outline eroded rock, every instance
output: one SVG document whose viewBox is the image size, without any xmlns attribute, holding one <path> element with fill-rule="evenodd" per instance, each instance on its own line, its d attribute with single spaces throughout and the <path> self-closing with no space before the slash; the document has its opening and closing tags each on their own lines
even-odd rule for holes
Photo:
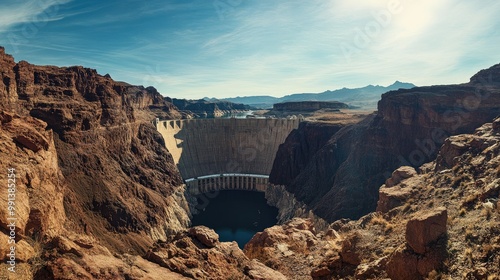
<svg viewBox="0 0 500 280">
<path fill-rule="evenodd" d="M 409 220 L 406 226 L 406 232 L 405 237 L 408 244 L 416 253 L 423 254 L 427 251 L 427 247 L 441 237 L 447 234 L 447 212 L 446 208 L 441 207 L 425 213 L 418 213 L 413 219 Z"/>
<path fill-rule="evenodd" d="M 416 175 L 418 175 L 417 174 L 416 170 L 412 167 L 408 166 L 402 166 L 395 170 L 392 174 L 391 178 L 387 179 L 385 183 L 386 187 L 390 188 L 398 184 L 402 181 L 406 179 L 410 178 Z"/>
<path fill-rule="evenodd" d="M 189 229 L 189 234 L 196 239 L 206 246 L 210 248 L 214 247 L 219 241 L 219 235 L 213 230 L 207 227 L 203 226 L 197 226 Z"/>
<path fill-rule="evenodd" d="M 346 237 L 342 243 L 341 257 L 343 262 L 357 266 L 361 263 L 361 261 L 358 250 L 357 249 L 357 245 L 360 239 L 360 238 L 359 234 L 355 233 L 354 233 Z"/>
</svg>

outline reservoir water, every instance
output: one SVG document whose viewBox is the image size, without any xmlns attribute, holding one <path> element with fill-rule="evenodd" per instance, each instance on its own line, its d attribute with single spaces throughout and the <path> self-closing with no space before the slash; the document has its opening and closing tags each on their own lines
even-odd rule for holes
<svg viewBox="0 0 500 280">
<path fill-rule="evenodd" d="M 210 196 L 215 198 L 207 198 L 208 196 L 199 196 L 198 201 L 200 205 L 206 206 L 204 210 L 200 209 L 200 213 L 194 216 L 192 222 L 193 226 L 200 225 L 204 225 L 215 230 L 219 235 L 220 241 L 236 241 L 241 249 L 252 238 L 254 234 L 276 224 L 276 218 L 278 214 L 278 209 L 267 204 L 263 192 L 243 191 L 225 190 L 227 191 L 219 191 L 215 197 L 211 194 Z"/>
</svg>

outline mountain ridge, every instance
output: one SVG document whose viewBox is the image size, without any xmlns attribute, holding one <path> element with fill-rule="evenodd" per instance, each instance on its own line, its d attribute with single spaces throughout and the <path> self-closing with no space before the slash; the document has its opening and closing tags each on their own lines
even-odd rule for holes
<svg viewBox="0 0 500 280">
<path fill-rule="evenodd" d="M 250 96 L 223 98 L 221 100 L 248 105 L 259 108 L 266 109 L 271 108 L 273 104 L 291 101 L 338 101 L 346 103 L 352 106 L 361 107 L 369 109 L 375 109 L 378 101 L 382 93 L 402 88 L 407 89 L 415 87 L 417 86 L 411 83 L 401 82 L 397 80 L 392 84 L 388 86 L 370 85 L 358 88 L 350 88 L 344 87 L 340 89 L 333 90 L 329 90 L 319 93 L 296 93 L 290 94 L 280 97 L 275 97 L 267 95 L 259 96 Z"/>
</svg>

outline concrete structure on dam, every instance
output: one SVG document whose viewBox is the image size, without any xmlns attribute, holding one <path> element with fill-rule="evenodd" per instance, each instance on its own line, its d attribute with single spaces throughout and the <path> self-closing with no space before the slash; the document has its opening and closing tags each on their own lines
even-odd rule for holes
<svg viewBox="0 0 500 280">
<path fill-rule="evenodd" d="M 202 119 L 157 121 L 155 125 L 164 138 L 166 147 L 172 155 L 177 166 L 190 191 L 195 194 L 211 191 L 227 189 L 248 190 L 263 190 L 267 184 L 277 150 L 292 130 L 298 128 L 300 119 Z"/>
</svg>

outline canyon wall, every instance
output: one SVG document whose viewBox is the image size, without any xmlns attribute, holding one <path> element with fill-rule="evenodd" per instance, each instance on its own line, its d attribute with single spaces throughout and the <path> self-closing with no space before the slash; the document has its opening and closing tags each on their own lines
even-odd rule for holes
<svg viewBox="0 0 500 280">
<path fill-rule="evenodd" d="M 288 136 L 284 144 L 280 146 L 276 154 L 275 160 L 273 163 L 270 179 L 274 184 L 281 185 L 289 185 L 299 174 L 319 150 L 330 140 L 333 135 L 341 129 L 345 125 L 311 122 L 301 122 L 298 129 L 292 131 Z"/>
<path fill-rule="evenodd" d="M 151 122 L 156 118 L 180 118 L 181 114 L 153 88 L 146 88 L 112 80 L 109 75 L 101 76 L 95 70 L 79 67 L 36 66 L 23 61 L 17 63 L 0 48 L 0 79 L 0 110 L 13 115 L 14 120 L 7 123 L 34 122 L 33 117 L 41 121 L 39 132 L 35 135 L 26 130 L 26 136 L 7 137 L 5 141 L 17 143 L 50 155 L 57 160 L 50 161 L 51 172 L 57 175 L 54 179 L 60 178 L 54 187 L 44 186 L 49 190 L 45 195 L 59 201 L 64 195 L 64 207 L 57 208 L 59 223 L 69 230 L 94 236 L 107 247 L 117 251 L 143 252 L 157 239 L 165 239 L 168 234 L 185 228 L 189 221 L 188 207 L 183 196 L 182 180 L 170 154 L 166 149 L 162 138 Z M 6 154 L 5 162 L 10 162 L 14 168 L 21 170 L 26 167 Z M 27 175 L 28 183 L 34 184 L 38 169 L 33 169 L 34 176 Z M 35 219 L 38 207 L 33 207 L 33 220 L 27 223 L 41 224 Z M 39 142 L 45 143 L 40 150 L 37 146 Z"/>
<path fill-rule="evenodd" d="M 285 184 L 288 190 L 294 194 L 298 200 L 307 204 L 317 215 L 330 221 L 342 218 L 357 218 L 375 209 L 378 198 L 378 188 L 390 175 L 393 170 L 402 165 L 419 166 L 434 159 L 439 148 L 447 136 L 463 133 L 471 133 L 477 127 L 492 120 L 500 114 L 500 65 L 495 65 L 489 69 L 481 71 L 466 84 L 442 86 L 420 87 L 389 92 L 383 95 L 378 107 L 378 112 L 358 124 L 346 126 L 333 135 L 326 145 L 309 158 L 300 158 L 289 160 L 278 157 L 270 177 L 270 182 L 276 184 Z M 309 142 L 290 137 L 278 153 L 287 154 L 289 147 L 307 146 Z M 302 126 L 297 133 L 306 128 Z"/>
</svg>

